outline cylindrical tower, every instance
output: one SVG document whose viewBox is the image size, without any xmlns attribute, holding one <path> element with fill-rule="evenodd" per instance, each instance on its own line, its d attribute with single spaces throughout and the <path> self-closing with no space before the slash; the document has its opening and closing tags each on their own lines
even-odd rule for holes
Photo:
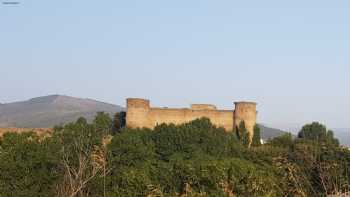
<svg viewBox="0 0 350 197">
<path fill-rule="evenodd" d="M 253 137 L 254 131 L 254 127 L 256 123 L 256 119 L 257 115 L 256 106 L 257 104 L 254 102 L 235 102 L 234 119 L 234 128 L 240 127 L 239 126 L 242 121 L 244 121 L 245 125 L 250 137 L 250 142 L 251 142 Z"/>
<path fill-rule="evenodd" d="M 127 106 L 126 123 L 126 127 L 133 128 L 138 128 L 147 127 L 148 122 L 148 118 L 147 117 L 150 107 L 150 101 L 145 99 L 135 98 L 127 98 Z"/>
</svg>

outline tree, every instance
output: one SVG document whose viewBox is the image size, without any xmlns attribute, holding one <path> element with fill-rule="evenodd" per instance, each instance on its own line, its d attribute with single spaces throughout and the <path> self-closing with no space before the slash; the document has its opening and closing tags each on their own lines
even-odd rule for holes
<svg viewBox="0 0 350 197">
<path fill-rule="evenodd" d="M 85 125 L 87 125 L 87 120 L 83 117 L 79 117 L 76 122 L 76 124 Z"/>
<path fill-rule="evenodd" d="M 122 112 L 124 111 L 116 113 L 115 113 L 113 121 L 113 134 L 114 134 L 120 131 L 120 129 L 125 127 L 126 121 L 126 112 Z"/>
<path fill-rule="evenodd" d="M 60 162 L 61 172 L 63 175 L 62 181 L 57 185 L 57 196 L 67 196 L 71 197 L 88 195 L 90 191 L 89 184 L 100 175 L 105 174 L 105 168 L 104 161 L 101 161 L 101 158 L 104 158 L 104 154 L 102 142 L 103 138 L 106 134 L 105 132 L 100 132 L 107 130 L 110 122 L 106 114 L 101 113 L 96 116 L 93 124 L 87 124 L 84 118 L 80 118 L 74 123 L 70 123 L 59 128 L 56 128 L 53 138 L 60 146 L 60 153 L 61 157 Z"/>
<path fill-rule="evenodd" d="M 312 122 L 314 123 L 304 125 L 301 130 L 298 134 L 298 137 L 304 139 L 312 140 L 318 142 L 326 142 L 335 145 L 339 145 L 339 141 L 335 138 L 334 137 L 333 131 L 329 130 L 327 130 L 326 126 L 323 125 L 317 122 Z"/>
<path fill-rule="evenodd" d="M 51 137 L 41 137 L 33 133 L 24 133 L 20 134 L 10 133 L 0 137 L 0 196 L 41 196 L 45 197 L 56 196 L 82 197 L 87 196 L 253 196 L 324 196 L 337 193 L 343 194 L 350 189 L 350 150 L 334 145 L 336 141 L 331 130 L 324 129 L 319 125 L 306 125 L 299 138 L 294 139 L 290 133 L 277 137 L 269 141 L 266 145 L 248 149 L 242 145 L 248 146 L 249 136 L 243 121 L 237 126 L 236 133 L 226 132 L 224 128 L 218 128 L 210 122 L 208 118 L 203 118 L 179 125 L 171 124 L 161 124 L 152 129 L 134 129 L 126 128 L 112 136 L 104 132 L 108 128 L 109 122 L 104 114 L 99 114 L 93 123 L 88 123 L 85 118 L 80 118 L 75 122 L 55 127 Z M 258 142 L 259 130 L 255 127 L 252 146 Z"/>
<path fill-rule="evenodd" d="M 55 195 L 55 186 L 61 177 L 61 173 L 59 171 L 59 161 L 58 146 L 55 145 L 50 138 L 41 138 L 35 133 L 30 132 L 28 133 L 23 133 L 19 134 L 15 133 L 7 133 L 0 138 L 0 196 L 18 196 L 33 197 L 40 196 L 47 197 Z"/>
<path fill-rule="evenodd" d="M 243 121 L 241 121 L 238 128 L 236 128 L 236 133 L 237 137 L 245 147 L 249 147 L 250 145 L 250 137 L 245 125 L 245 122 Z"/>
<path fill-rule="evenodd" d="M 337 146 L 339 145 L 339 140 L 338 139 L 334 137 L 334 132 L 332 130 L 328 130 L 327 135 L 327 140 L 328 142 Z"/>
<path fill-rule="evenodd" d="M 291 133 L 286 133 L 284 134 L 273 138 L 268 141 L 268 144 L 270 144 L 277 147 L 282 147 L 287 148 L 292 147 L 292 146 L 294 143 L 293 138 Z"/>
<path fill-rule="evenodd" d="M 250 145 L 255 146 L 259 146 L 261 145 L 261 141 L 260 128 L 258 125 L 255 125 L 254 128 L 254 132 L 252 142 L 252 144 Z"/>
<path fill-rule="evenodd" d="M 120 113 L 115 113 L 113 121 L 113 134 L 117 133 L 119 131 L 121 127 L 121 122 Z"/>
<path fill-rule="evenodd" d="M 313 122 L 313 123 L 305 125 L 302 128 L 298 134 L 298 137 L 301 138 L 313 140 L 318 140 L 325 139 L 327 135 L 327 130 L 325 126 L 317 122 Z"/>
<path fill-rule="evenodd" d="M 306 182 L 305 187 L 309 192 L 308 196 L 326 196 L 326 194 L 332 194 L 336 192 L 340 192 L 349 191 L 350 176 L 349 175 L 349 164 L 350 156 L 349 151 L 333 144 L 325 143 L 325 141 L 321 141 L 297 139 L 288 154 L 290 161 L 301 171 L 296 175 L 300 177 L 302 176 L 306 178 Z"/>
<path fill-rule="evenodd" d="M 111 134 L 112 128 L 112 120 L 109 115 L 108 113 L 102 112 L 98 112 L 93 121 L 93 123 L 97 131 L 102 132 L 104 134 Z"/>
</svg>

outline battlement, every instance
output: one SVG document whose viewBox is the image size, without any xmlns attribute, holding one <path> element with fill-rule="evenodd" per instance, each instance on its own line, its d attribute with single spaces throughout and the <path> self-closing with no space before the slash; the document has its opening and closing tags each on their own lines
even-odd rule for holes
<svg viewBox="0 0 350 197">
<path fill-rule="evenodd" d="M 234 102 L 235 105 L 250 105 L 254 106 L 255 105 L 256 107 L 257 103 L 255 102 L 244 101 L 240 101 L 238 102 Z"/>
<path fill-rule="evenodd" d="M 216 106 L 215 105 L 207 104 L 192 104 L 191 107 L 192 110 L 217 110 Z"/>
<path fill-rule="evenodd" d="M 146 99 L 134 98 L 128 98 L 127 101 L 127 108 L 150 108 L 150 101 Z"/>
<path fill-rule="evenodd" d="M 245 122 L 248 131 L 253 137 L 253 132 L 256 121 L 256 103 L 243 101 L 235 102 L 235 110 L 218 110 L 215 105 L 207 104 L 192 104 L 190 108 L 166 108 L 150 107 L 150 101 L 146 99 L 136 98 L 128 98 L 127 103 L 126 126 L 132 128 L 140 128 L 144 127 L 152 129 L 157 125 L 163 123 L 167 123 L 180 124 L 192 121 L 193 120 L 204 117 L 209 118 L 214 125 L 225 128 L 229 133 L 243 121 Z"/>
</svg>

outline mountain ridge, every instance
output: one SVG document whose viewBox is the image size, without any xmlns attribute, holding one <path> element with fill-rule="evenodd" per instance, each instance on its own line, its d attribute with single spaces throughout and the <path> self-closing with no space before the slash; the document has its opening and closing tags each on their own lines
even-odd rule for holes
<svg viewBox="0 0 350 197">
<path fill-rule="evenodd" d="M 275 137 L 280 136 L 284 134 L 288 133 L 288 132 L 275 128 L 273 128 L 269 126 L 263 125 L 265 124 L 258 123 L 258 125 L 260 129 L 261 134 L 261 138 L 264 140 L 267 140 Z"/>
<path fill-rule="evenodd" d="M 105 103 L 91 99 L 79 98 L 63 95 L 55 95 L 57 94 L 33 98 L 23 101 L 19 101 L 0 105 L 0 127 L 22 127 L 26 128 L 30 127 L 35 128 L 52 127 L 58 124 L 62 124 L 73 121 L 82 116 L 91 121 L 97 112 L 102 111 L 106 112 L 112 115 L 117 112 L 124 110 L 122 106 Z"/>
</svg>

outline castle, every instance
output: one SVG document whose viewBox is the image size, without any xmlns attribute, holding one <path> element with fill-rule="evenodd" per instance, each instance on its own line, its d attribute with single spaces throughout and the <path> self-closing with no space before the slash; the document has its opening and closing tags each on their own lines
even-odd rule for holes
<svg viewBox="0 0 350 197">
<path fill-rule="evenodd" d="M 179 124 L 188 122 L 198 118 L 206 117 L 209 118 L 212 123 L 218 127 L 222 127 L 226 129 L 226 131 L 230 131 L 239 126 L 240 122 L 244 121 L 247 130 L 252 138 L 257 115 L 256 107 L 256 103 L 252 102 L 234 102 L 235 106 L 235 110 L 218 110 L 214 105 L 206 104 L 192 104 L 190 108 L 166 108 L 150 107 L 150 101 L 145 99 L 135 98 L 127 98 L 126 127 L 133 128 L 140 128 L 144 127 L 153 129 L 157 125 L 163 123 L 170 123 Z"/>
</svg>

